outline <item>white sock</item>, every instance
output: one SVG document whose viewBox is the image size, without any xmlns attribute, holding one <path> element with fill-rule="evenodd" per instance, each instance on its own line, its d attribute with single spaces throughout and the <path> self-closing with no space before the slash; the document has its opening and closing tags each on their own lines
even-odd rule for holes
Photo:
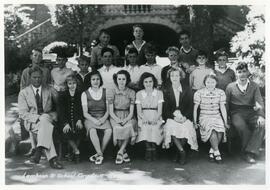
<svg viewBox="0 0 270 190">
<path fill-rule="evenodd" d="M 214 150 L 211 148 L 210 147 L 209 153 L 214 153 Z"/>
</svg>

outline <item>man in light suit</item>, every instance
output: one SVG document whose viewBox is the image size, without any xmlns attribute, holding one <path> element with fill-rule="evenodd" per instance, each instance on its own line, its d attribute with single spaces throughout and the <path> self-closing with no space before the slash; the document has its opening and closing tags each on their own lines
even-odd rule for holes
<svg viewBox="0 0 270 190">
<path fill-rule="evenodd" d="M 55 169 L 61 169 L 64 167 L 59 163 L 58 163 L 56 158 L 57 154 L 56 155 L 55 147 L 53 141 L 53 131 L 54 127 L 53 122 L 56 121 L 57 116 L 55 111 L 53 111 L 54 107 L 53 94 L 50 88 L 42 84 L 42 71 L 40 67 L 36 66 L 29 69 L 30 80 L 31 84 L 22 90 L 20 91 L 18 99 L 19 107 L 19 113 L 20 117 L 24 120 L 25 127 L 27 130 L 37 134 L 37 148 L 35 154 L 31 157 L 30 162 L 35 163 L 39 163 L 42 151 L 45 150 L 46 155 L 51 167 Z"/>
</svg>

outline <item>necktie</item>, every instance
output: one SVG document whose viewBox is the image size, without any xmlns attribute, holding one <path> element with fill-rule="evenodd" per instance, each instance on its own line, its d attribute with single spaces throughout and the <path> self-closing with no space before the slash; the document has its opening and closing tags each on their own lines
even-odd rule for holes
<svg viewBox="0 0 270 190">
<path fill-rule="evenodd" d="M 36 95 L 35 96 L 37 105 L 38 113 L 39 114 L 43 113 L 43 110 L 41 98 L 39 94 L 39 89 L 36 90 Z"/>
</svg>

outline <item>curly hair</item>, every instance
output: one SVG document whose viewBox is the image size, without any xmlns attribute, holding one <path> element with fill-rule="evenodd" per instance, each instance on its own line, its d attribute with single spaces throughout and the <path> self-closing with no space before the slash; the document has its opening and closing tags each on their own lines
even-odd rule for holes
<svg viewBox="0 0 270 190">
<path fill-rule="evenodd" d="M 127 86 L 131 81 L 130 75 L 128 71 L 124 70 L 121 70 L 119 71 L 113 75 L 113 79 L 116 86 L 118 87 L 117 78 L 117 76 L 121 74 L 125 75 L 126 79 L 126 83 L 125 86 Z"/>
<path fill-rule="evenodd" d="M 141 76 L 139 82 L 139 88 L 141 89 L 145 89 L 144 84 L 143 84 L 145 79 L 151 77 L 153 81 L 154 85 L 153 83 L 153 88 L 157 88 L 158 82 L 156 78 L 153 74 L 148 72 L 144 72 Z"/>
</svg>

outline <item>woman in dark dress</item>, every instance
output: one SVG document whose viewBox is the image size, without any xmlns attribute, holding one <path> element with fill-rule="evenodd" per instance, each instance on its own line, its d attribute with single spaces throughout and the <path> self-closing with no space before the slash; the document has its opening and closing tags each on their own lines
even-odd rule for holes
<svg viewBox="0 0 270 190">
<path fill-rule="evenodd" d="M 186 154 L 184 148 L 184 146 L 187 142 L 193 150 L 197 150 L 198 148 L 196 133 L 195 129 L 192 123 L 192 110 L 193 106 L 192 93 L 190 88 L 181 85 L 180 81 L 183 75 L 182 70 L 177 68 L 171 68 L 168 72 L 167 79 L 169 82 L 167 86 L 163 88 L 164 98 L 163 113 L 163 117 L 166 122 L 164 126 L 164 144 L 165 148 L 169 148 L 171 141 L 176 145 L 178 151 L 177 155 L 179 159 L 180 165 L 185 163 Z"/>
<path fill-rule="evenodd" d="M 58 116 L 59 114 L 60 125 L 62 126 L 62 130 L 65 138 L 67 139 L 68 143 L 72 148 L 73 152 L 75 156 L 75 162 L 78 163 L 80 158 L 80 152 L 78 148 L 80 142 L 83 137 L 84 133 L 83 126 L 83 115 L 81 103 L 81 93 L 77 88 L 77 81 L 75 75 L 69 75 L 66 80 L 66 84 L 68 88 L 59 98 L 59 111 Z"/>
</svg>

